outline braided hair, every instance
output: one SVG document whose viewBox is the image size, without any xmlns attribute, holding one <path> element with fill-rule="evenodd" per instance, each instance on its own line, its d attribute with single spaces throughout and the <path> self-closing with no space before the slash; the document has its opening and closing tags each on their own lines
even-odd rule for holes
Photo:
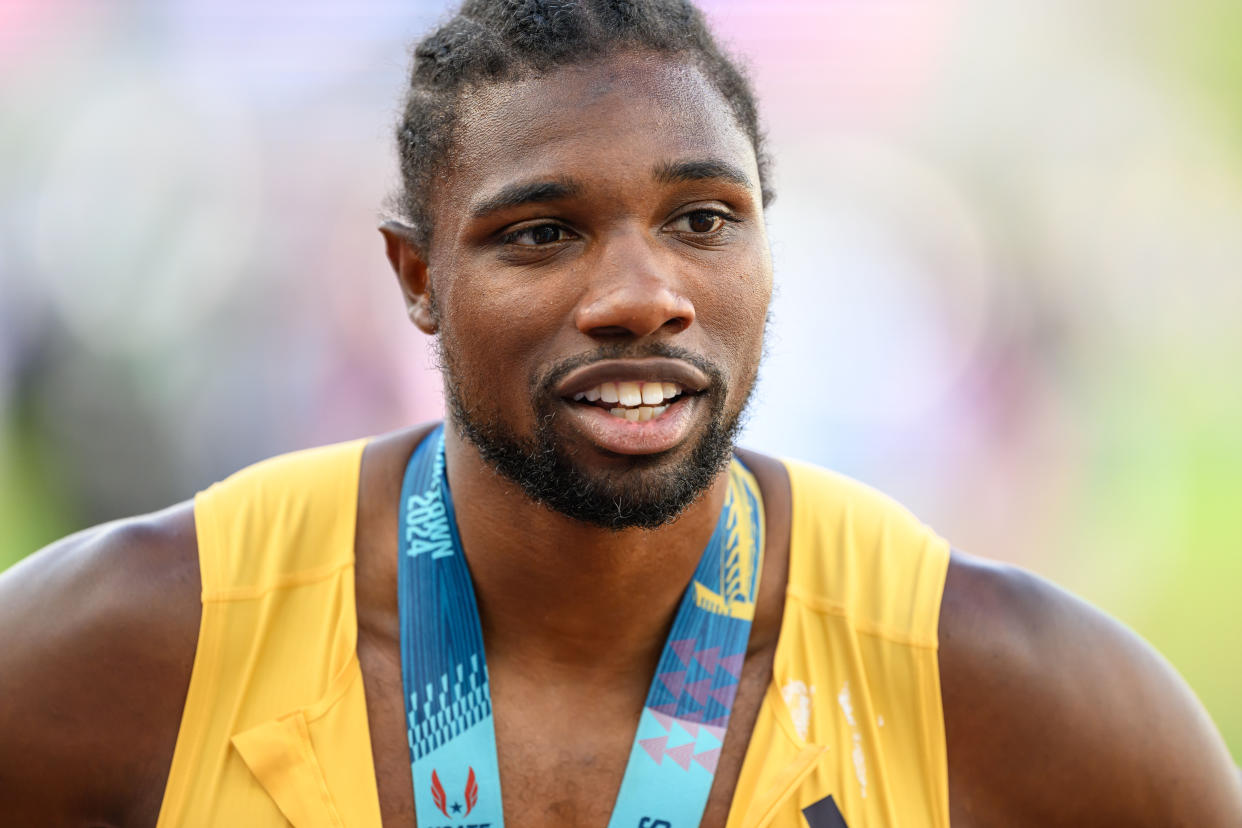
<svg viewBox="0 0 1242 828">
<path fill-rule="evenodd" d="M 430 240 L 432 228 L 429 201 L 432 183 L 450 151 L 462 92 L 472 87 L 515 80 L 630 49 L 684 58 L 695 65 L 725 101 L 756 151 L 764 206 L 771 202 L 768 168 L 753 90 L 740 67 L 720 50 L 698 9 L 687 0 L 465 0 L 458 13 L 415 45 L 410 85 L 396 134 L 402 181 L 395 207 L 414 232 L 414 240 L 424 248 Z"/>
</svg>

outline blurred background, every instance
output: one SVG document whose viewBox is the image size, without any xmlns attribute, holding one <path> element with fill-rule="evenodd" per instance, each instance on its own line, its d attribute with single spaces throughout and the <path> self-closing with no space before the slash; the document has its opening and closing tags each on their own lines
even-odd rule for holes
<svg viewBox="0 0 1242 828">
<path fill-rule="evenodd" d="M 779 197 L 768 215 L 779 284 L 769 354 L 744 443 L 837 468 L 894 495 L 962 550 L 1023 565 L 1062 584 L 1136 628 L 1185 674 L 1242 760 L 1242 351 L 1242 4 L 1230 0 L 804 0 L 766 3 L 712 0 L 703 4 L 725 42 L 748 59 L 764 108 Z M 442 1 L 0 0 L 0 570 L 65 532 L 181 500 L 241 466 L 275 453 L 392 429 L 440 415 L 443 400 L 425 340 L 408 324 L 375 229 L 380 206 L 397 181 L 391 136 L 413 39 L 447 13 Z"/>
</svg>

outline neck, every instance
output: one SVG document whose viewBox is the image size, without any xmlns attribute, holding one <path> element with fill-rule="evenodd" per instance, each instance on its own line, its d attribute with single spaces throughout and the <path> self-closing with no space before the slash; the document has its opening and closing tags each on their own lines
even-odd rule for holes
<svg viewBox="0 0 1242 828">
<path fill-rule="evenodd" d="M 705 493 L 672 522 L 655 529 L 608 530 L 571 519 L 533 502 L 517 485 L 499 475 L 451 427 L 446 430 L 447 472 L 463 546 L 471 571 L 490 659 L 514 657 L 555 669 L 599 671 L 601 679 L 643 668 L 648 676 L 660 652 L 683 593 L 716 526 L 727 491 L 727 471 L 722 471 Z"/>
</svg>

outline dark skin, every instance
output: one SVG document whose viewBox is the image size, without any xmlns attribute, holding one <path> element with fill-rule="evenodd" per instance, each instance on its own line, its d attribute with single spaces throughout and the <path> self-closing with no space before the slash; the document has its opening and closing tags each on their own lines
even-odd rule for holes
<svg viewBox="0 0 1242 828">
<path fill-rule="evenodd" d="M 521 436 L 533 428 L 530 381 L 544 366 L 603 344 L 669 342 L 693 351 L 722 369 L 726 409 L 740 407 L 757 365 L 772 277 L 753 152 L 721 101 L 690 69 L 649 57 L 629 56 L 471 95 L 471 117 L 433 201 L 440 222 L 425 250 L 397 225 L 385 229 L 387 247 L 414 322 L 451 349 L 461 393 L 484 418 L 499 418 Z M 940 618 L 940 662 L 948 745 L 951 817 L 955 826 L 1140 825 L 1226 826 L 1242 822 L 1242 783 L 1207 715 L 1173 670 L 1131 633 L 1058 589 L 1024 572 L 953 556 Z M 672 524 L 653 530 L 604 531 L 542 509 L 492 469 L 450 428 L 447 458 L 463 541 L 474 574 L 492 678 L 506 819 L 510 825 L 604 825 L 623 771 L 638 714 L 677 604 L 723 502 L 720 478 Z M 163 793 L 197 641 L 200 587 L 192 505 L 182 504 L 159 514 L 89 530 L 55 544 L 0 577 L 0 812 L 15 824 L 154 825 Z M 396 583 L 397 500 L 404 465 L 425 427 L 374 439 L 364 452 L 355 543 L 359 646 L 383 824 L 409 826 L 414 819 L 400 680 Z M 763 491 L 767 519 L 766 556 L 746 666 L 703 825 L 723 825 L 779 637 L 789 547 L 790 493 L 781 464 L 743 452 Z M 572 192 L 475 216 L 492 195 L 531 176 L 573 181 Z M 571 421 L 556 433 L 587 468 L 612 474 L 632 461 L 601 449 Z M 668 161 L 720 160 L 750 183 L 721 175 L 670 181 L 654 172 Z M 664 462 L 680 462 L 704 424 L 700 416 Z M 714 210 L 735 219 L 721 224 L 707 216 Z M 589 707 L 593 727 L 576 727 Z"/>
</svg>

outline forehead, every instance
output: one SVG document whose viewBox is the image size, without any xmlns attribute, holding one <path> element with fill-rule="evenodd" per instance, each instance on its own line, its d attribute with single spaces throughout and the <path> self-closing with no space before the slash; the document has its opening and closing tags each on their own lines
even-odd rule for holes
<svg viewBox="0 0 1242 828">
<path fill-rule="evenodd" d="M 472 89 L 465 94 L 459 110 L 452 154 L 440 193 L 448 203 L 468 198 L 472 192 L 497 188 L 514 179 L 544 176 L 586 176 L 602 185 L 609 181 L 632 183 L 662 162 L 709 157 L 722 159 L 743 170 L 758 187 L 757 163 L 750 140 L 737 123 L 730 108 L 697 67 L 677 59 L 643 53 L 622 53 L 595 61 L 563 67 L 545 75 Z"/>
</svg>

